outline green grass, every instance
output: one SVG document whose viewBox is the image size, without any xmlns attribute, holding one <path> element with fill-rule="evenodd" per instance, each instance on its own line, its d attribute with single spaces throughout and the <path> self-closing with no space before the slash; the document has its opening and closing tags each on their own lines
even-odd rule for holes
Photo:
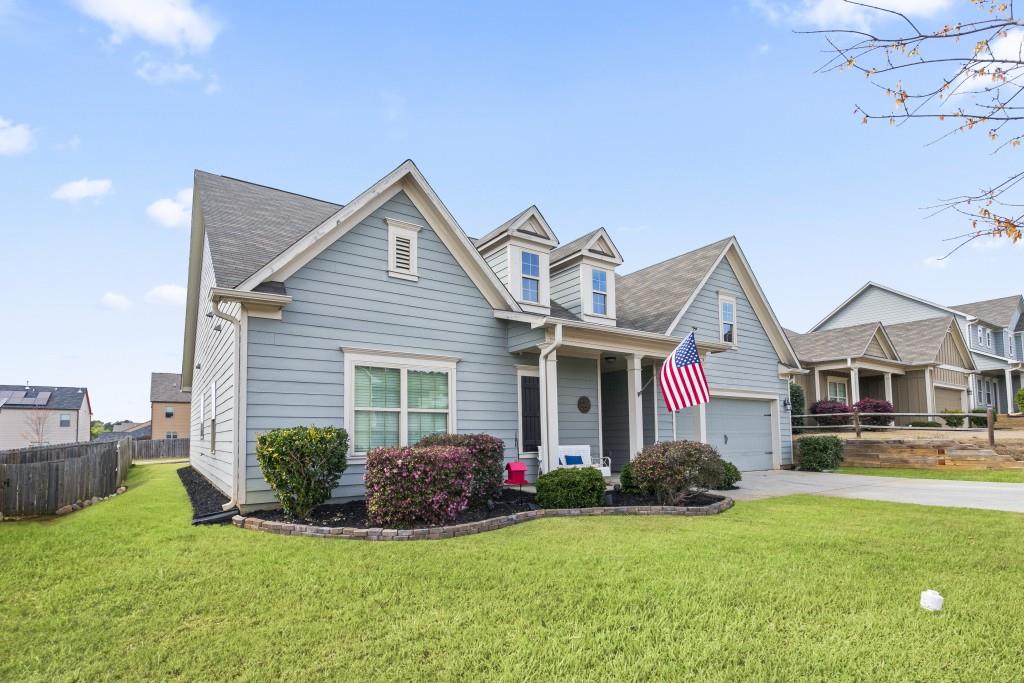
<svg viewBox="0 0 1024 683">
<path fill-rule="evenodd" d="M 1024 470 L 937 470 L 905 468 L 841 467 L 836 471 L 843 474 L 849 474 L 926 479 L 1019 483 L 1024 483 Z"/>
<path fill-rule="evenodd" d="M 277 536 L 228 527 L 191 527 L 186 497 L 170 464 L 133 468 L 128 493 L 56 521 L 0 523 L 0 681 L 106 680 L 464 680 L 935 681 L 1018 681 L 1024 666 L 1024 621 L 1019 617 L 1024 598 L 1024 515 L 803 496 L 745 503 L 712 518 L 634 517 L 545 519 L 477 536 L 434 542 L 376 543 Z M 933 615 L 916 606 L 921 589 L 935 588 L 946 596 L 947 610 Z"/>
</svg>

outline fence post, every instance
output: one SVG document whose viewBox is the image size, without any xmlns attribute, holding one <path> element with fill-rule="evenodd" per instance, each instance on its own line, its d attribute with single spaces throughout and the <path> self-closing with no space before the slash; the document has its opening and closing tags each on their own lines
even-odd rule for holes
<svg viewBox="0 0 1024 683">
<path fill-rule="evenodd" d="M 995 424 L 993 408 L 989 407 L 986 412 L 987 422 L 988 442 L 990 447 L 995 447 L 995 437 L 994 424 Z"/>
<path fill-rule="evenodd" d="M 860 412 L 858 408 L 854 406 L 853 411 L 853 419 L 856 437 L 857 439 L 861 438 L 861 427 Z"/>
</svg>

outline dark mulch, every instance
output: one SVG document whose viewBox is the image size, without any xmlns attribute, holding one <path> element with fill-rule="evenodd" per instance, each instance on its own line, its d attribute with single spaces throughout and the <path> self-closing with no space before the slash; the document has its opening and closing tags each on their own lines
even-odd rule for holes
<svg viewBox="0 0 1024 683">
<path fill-rule="evenodd" d="M 188 466 L 177 470 L 178 475 L 189 497 L 193 513 L 193 519 L 224 512 L 222 505 L 228 502 L 229 498 L 219 491 L 202 475 L 190 466 Z"/>
<path fill-rule="evenodd" d="M 287 517 L 281 509 L 260 511 L 254 515 L 263 520 L 269 521 L 292 522 L 300 521 L 313 526 L 370 528 L 364 499 L 337 504 L 321 505 L 314 509 L 307 520 L 294 520 Z M 480 521 L 535 509 L 539 507 L 536 503 L 534 494 L 506 487 L 499 499 L 492 501 L 490 505 L 480 505 L 468 508 L 462 512 L 452 524 L 459 524 Z M 609 491 L 605 496 L 604 505 L 610 507 L 659 505 L 658 501 L 653 497 Z M 692 496 L 685 501 L 684 505 L 698 507 L 711 505 L 722 500 L 721 496 L 703 493 Z M 408 528 L 419 528 L 425 526 L 421 524 Z"/>
</svg>

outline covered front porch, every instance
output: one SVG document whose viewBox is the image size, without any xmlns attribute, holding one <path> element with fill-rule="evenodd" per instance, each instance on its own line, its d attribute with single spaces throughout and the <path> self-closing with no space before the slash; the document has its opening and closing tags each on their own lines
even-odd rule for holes
<svg viewBox="0 0 1024 683">
<path fill-rule="evenodd" d="M 812 391 L 810 403 L 826 400 L 844 403 L 852 405 L 864 398 L 872 398 L 896 404 L 896 393 L 894 389 L 894 377 L 903 377 L 907 372 L 902 364 L 877 361 L 866 361 L 858 359 L 845 360 L 818 364 L 813 367 L 810 374 Z"/>
</svg>

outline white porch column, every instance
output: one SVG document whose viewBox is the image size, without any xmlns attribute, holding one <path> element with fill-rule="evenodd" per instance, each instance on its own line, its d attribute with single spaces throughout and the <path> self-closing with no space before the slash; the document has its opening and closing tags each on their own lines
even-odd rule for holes
<svg viewBox="0 0 1024 683">
<path fill-rule="evenodd" d="M 933 379 L 933 370 L 930 366 L 925 369 L 926 399 L 926 409 L 928 413 L 935 413 L 935 407 Z M 931 420 L 931 415 L 929 415 L 927 419 Z"/>
<path fill-rule="evenodd" d="M 1013 392 L 1012 371 L 1008 368 L 1004 369 L 1005 376 L 1007 407 L 1007 413 L 1017 412 L 1015 410 L 1013 399 L 1014 396 Z"/>
<path fill-rule="evenodd" d="M 815 366 L 814 373 L 814 399 L 812 403 L 822 400 L 821 397 L 821 393 L 820 370 Z"/>
<path fill-rule="evenodd" d="M 967 407 L 968 411 L 977 407 L 978 405 L 978 398 L 977 393 L 978 389 L 977 384 L 977 376 L 974 374 L 968 374 L 967 378 L 968 386 L 968 403 Z"/>
<path fill-rule="evenodd" d="M 557 351 L 551 351 L 547 357 L 541 361 L 539 370 L 541 407 L 541 424 L 542 452 L 539 456 L 543 472 L 550 472 L 557 466 L 559 438 L 558 405 Z"/>
<path fill-rule="evenodd" d="M 642 397 L 639 392 L 642 386 L 641 357 L 636 354 L 626 355 L 627 369 L 627 388 L 630 452 L 629 457 L 631 461 L 643 448 L 643 430 Z"/>
<path fill-rule="evenodd" d="M 885 400 L 892 404 L 893 404 L 893 394 L 892 373 L 886 372 L 884 375 L 884 392 Z"/>
<path fill-rule="evenodd" d="M 851 365 L 850 370 L 850 387 L 852 404 L 855 404 L 860 401 L 859 374 L 859 368 L 855 365 Z"/>
</svg>

